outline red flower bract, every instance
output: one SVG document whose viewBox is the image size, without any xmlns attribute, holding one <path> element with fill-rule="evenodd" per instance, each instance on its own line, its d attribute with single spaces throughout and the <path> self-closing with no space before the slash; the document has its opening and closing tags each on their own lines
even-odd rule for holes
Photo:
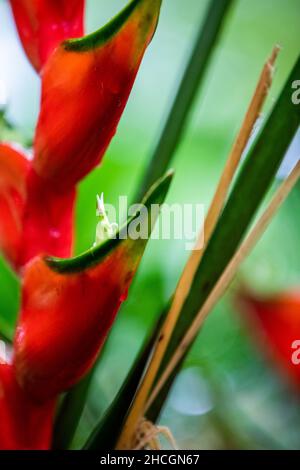
<svg viewBox="0 0 300 470">
<path fill-rule="evenodd" d="M 91 366 L 109 330 L 122 301 L 126 298 L 129 285 L 136 268 L 136 261 L 128 259 L 124 249 L 118 249 L 98 266 L 73 274 L 59 274 L 52 270 L 43 259 L 37 258 L 25 269 L 22 309 L 14 343 L 16 372 L 21 385 L 37 400 L 45 400 L 71 387 Z"/>
<path fill-rule="evenodd" d="M 11 146 L 6 144 L 0 144 L 0 248 L 13 265 L 17 264 L 21 243 L 21 239 L 23 231 L 22 222 L 22 217 L 24 210 L 27 190 L 26 185 L 26 180 L 30 165 L 26 157 L 17 150 Z"/>
<path fill-rule="evenodd" d="M 19 272 L 34 256 L 45 253 L 53 256 L 68 257 L 72 255 L 75 193 L 75 185 L 100 162 L 113 136 L 127 101 L 145 50 L 154 33 L 159 14 L 161 0 L 133 0 L 118 16 L 102 29 L 81 39 L 65 41 L 58 46 L 44 67 L 42 75 L 42 94 L 41 109 L 35 137 L 33 160 L 29 162 L 24 155 L 7 144 L 0 145 L 0 209 L 0 247 L 14 268 Z M 13 2 L 16 10 L 25 9 L 31 24 L 39 24 L 44 32 L 56 13 L 61 18 L 72 16 L 71 11 L 65 2 L 46 2 Z M 74 16 L 79 7 L 78 2 L 72 2 L 74 7 Z M 51 40 L 52 31 L 51 27 L 47 34 Z"/>
<path fill-rule="evenodd" d="M 55 48 L 65 39 L 81 37 L 84 33 L 84 0 L 10 0 L 11 5 L 19 35 L 25 51 L 34 68 L 38 71 L 42 68 Z"/>
<path fill-rule="evenodd" d="M 39 175 L 51 181 L 54 187 L 68 187 L 75 184 L 94 168 L 101 160 L 114 134 L 130 93 L 145 50 L 153 35 L 157 24 L 161 0 L 135 0 L 128 5 L 112 22 L 102 29 L 82 39 L 67 41 L 61 44 L 47 64 L 42 75 L 42 95 L 41 110 L 37 127 L 34 146 L 35 152 L 33 166 Z"/>
<path fill-rule="evenodd" d="M 0 247 L 12 266 L 18 271 L 31 259 L 38 253 L 48 253 L 54 256 L 67 257 L 71 255 L 73 243 L 73 213 L 75 198 L 75 188 L 67 191 L 62 190 L 58 191 L 37 175 L 31 167 L 31 163 L 22 151 L 8 144 L 0 144 Z"/>
<path fill-rule="evenodd" d="M 52 400 L 43 404 L 39 404 L 33 401 L 19 386 L 16 381 L 14 371 L 12 365 L 0 364 L 0 449 L 11 450 L 17 449 L 24 450 L 49 449 L 52 435 L 52 426 L 55 402 Z"/>
<path fill-rule="evenodd" d="M 39 177 L 32 168 L 28 175 L 27 182 L 27 195 L 25 208 L 22 221 L 23 229 L 20 251 L 18 259 L 18 266 L 24 267 L 27 262 L 39 253 L 48 253 L 54 256 L 65 257 L 71 256 L 73 250 L 74 226 L 74 208 L 76 193 L 76 188 L 71 188 L 67 190 L 53 188 L 51 184 Z"/>
<path fill-rule="evenodd" d="M 268 298 L 260 298 L 246 292 L 240 293 L 238 297 L 238 304 L 242 310 L 247 313 L 255 336 L 260 333 L 266 341 L 267 349 L 272 351 L 275 362 L 283 373 L 290 378 L 297 387 L 300 387 L 300 365 L 293 362 L 293 354 L 296 351 L 292 348 L 295 341 L 300 340 L 300 291 L 288 292 Z"/>
</svg>

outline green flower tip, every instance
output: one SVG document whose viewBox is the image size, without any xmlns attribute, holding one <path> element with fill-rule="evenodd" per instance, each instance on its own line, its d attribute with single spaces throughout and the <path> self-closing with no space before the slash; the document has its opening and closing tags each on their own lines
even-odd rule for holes
<svg viewBox="0 0 300 470">
<path fill-rule="evenodd" d="M 140 17 L 145 29 L 152 23 L 154 17 L 158 18 L 162 0 L 132 0 L 125 8 L 103 27 L 90 34 L 78 39 L 71 39 L 63 42 L 63 46 L 65 50 L 77 52 L 85 52 L 100 46 L 107 42 L 116 34 L 117 34 L 130 18 L 139 8 L 140 12 Z"/>
</svg>

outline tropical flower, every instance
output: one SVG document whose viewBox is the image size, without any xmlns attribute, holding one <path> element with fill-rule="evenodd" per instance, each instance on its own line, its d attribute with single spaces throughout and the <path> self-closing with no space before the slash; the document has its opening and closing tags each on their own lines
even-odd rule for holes
<svg viewBox="0 0 300 470">
<path fill-rule="evenodd" d="M 127 101 L 143 56 L 157 26 L 161 0 L 133 0 L 107 25 L 94 33 L 81 38 L 64 40 L 69 36 L 80 35 L 82 30 L 83 2 L 76 0 L 65 2 L 52 1 L 20 0 L 11 2 L 22 42 L 29 57 L 41 72 L 42 88 L 41 107 L 34 139 L 33 155 L 29 158 L 25 152 L 8 143 L 1 143 L 0 148 L 0 205 L 2 209 L 0 220 L 0 248 L 17 272 L 31 259 L 42 253 L 63 257 L 71 257 L 73 244 L 74 208 L 76 197 L 76 185 L 100 162 L 115 132 Z"/>
<path fill-rule="evenodd" d="M 270 352 L 278 369 L 298 387 L 300 387 L 300 361 L 297 360 L 297 344 L 300 351 L 300 290 L 295 290 L 268 297 L 258 297 L 251 293 L 243 291 L 238 297 L 238 304 L 242 311 L 246 313 L 255 337 L 261 339 L 260 343 L 265 352 Z"/>
<path fill-rule="evenodd" d="M 84 0 L 62 1 L 10 0 L 21 40 L 29 59 L 40 74 L 42 82 L 41 108 L 35 135 L 32 155 L 10 143 L 0 143 L 0 248 L 17 272 L 22 275 L 21 311 L 18 319 L 11 362 L 0 363 L 0 449 L 48 449 L 51 445 L 54 412 L 59 394 L 76 384 L 92 367 L 121 305 L 126 298 L 131 282 L 140 262 L 157 215 L 152 220 L 148 215 L 151 211 L 139 211 L 117 232 L 117 227 L 109 223 L 105 211 L 103 199 L 98 198 L 98 215 L 106 236 L 102 238 L 98 226 L 95 246 L 80 256 L 72 258 L 76 186 L 101 160 L 115 132 L 127 101 L 146 48 L 154 33 L 158 19 L 161 0 L 132 0 L 118 16 L 102 29 L 82 38 Z M 162 205 L 173 175 L 169 174 L 151 188 L 143 202 L 148 210 L 152 204 Z M 134 240 L 127 236 L 129 227 L 137 220 L 149 236 Z"/>
</svg>

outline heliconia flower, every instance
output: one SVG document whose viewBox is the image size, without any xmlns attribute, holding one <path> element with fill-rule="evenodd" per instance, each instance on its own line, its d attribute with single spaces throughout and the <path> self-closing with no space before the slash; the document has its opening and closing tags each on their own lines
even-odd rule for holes
<svg viewBox="0 0 300 470">
<path fill-rule="evenodd" d="M 290 378 L 297 387 L 300 388 L 300 290 L 296 291 L 288 292 L 267 298 L 259 298 L 248 292 L 241 292 L 238 296 L 238 304 L 243 312 L 247 313 L 255 336 L 262 339 L 262 345 L 266 347 L 266 351 L 270 350 L 273 354 L 275 362 L 283 373 Z"/>
<path fill-rule="evenodd" d="M 23 151 L 9 144 L 0 143 L 0 248 L 13 267 L 18 271 L 33 257 L 40 253 L 46 253 L 54 256 L 67 257 L 71 255 L 73 243 L 73 212 L 75 197 L 75 189 L 63 190 L 54 188 L 37 175 L 31 166 L 31 162 Z"/>
<path fill-rule="evenodd" d="M 27 264 L 23 278 L 22 293 L 22 305 L 14 343 L 14 364 L 18 382 L 23 389 L 36 400 L 43 401 L 50 399 L 73 385 L 87 372 L 94 362 L 121 305 L 126 298 L 128 289 L 139 264 L 150 234 L 158 214 L 157 209 L 163 202 L 171 181 L 172 173 L 169 173 L 152 188 L 143 203 L 143 208 L 121 229 L 116 238 L 108 240 L 102 244 L 91 249 L 81 256 L 67 260 L 38 257 Z M 132 236 L 138 226 L 143 236 L 138 238 Z"/>
<path fill-rule="evenodd" d="M 33 158 L 30 162 L 24 153 L 7 144 L 0 144 L 0 248 L 16 271 L 20 272 L 22 267 L 35 256 L 42 253 L 60 257 L 72 256 L 73 236 L 73 221 L 76 183 L 86 175 L 101 159 L 114 134 L 134 82 L 135 77 L 146 48 L 153 36 L 158 19 L 161 0 L 133 0 L 118 16 L 102 29 L 81 39 L 65 41 L 58 46 L 43 69 L 42 104 L 35 139 Z M 66 29 L 71 28 L 71 15 L 68 4 L 73 4 L 74 19 L 82 9 L 75 1 L 41 2 L 40 1 L 11 1 L 20 30 L 27 31 L 22 25 L 28 21 L 32 26 L 34 32 L 39 24 L 44 33 L 54 18 L 60 18 Z M 38 36 L 32 46 L 33 50 L 39 42 Z M 24 32 L 29 44 L 31 35 Z"/>
<path fill-rule="evenodd" d="M 33 166 L 37 174 L 46 179 L 50 179 L 54 187 L 70 187 L 79 181 L 100 162 L 115 132 L 127 101 L 146 48 L 151 40 L 156 28 L 161 4 L 161 0 L 132 0 L 122 12 L 103 28 L 96 32 L 83 38 L 63 42 L 56 50 L 47 63 L 42 74 L 42 91 L 41 108 L 35 137 Z"/>
<path fill-rule="evenodd" d="M 34 68 L 38 71 L 42 68 L 55 48 L 65 39 L 81 37 L 84 33 L 84 0 L 10 0 L 11 5 L 20 38 L 25 51 Z"/>
<path fill-rule="evenodd" d="M 14 371 L 11 365 L 0 363 L 0 450 L 45 450 L 50 448 L 52 433 L 52 427 L 55 404 L 54 400 L 41 404 L 34 402 L 20 387 L 16 381 Z"/>
</svg>

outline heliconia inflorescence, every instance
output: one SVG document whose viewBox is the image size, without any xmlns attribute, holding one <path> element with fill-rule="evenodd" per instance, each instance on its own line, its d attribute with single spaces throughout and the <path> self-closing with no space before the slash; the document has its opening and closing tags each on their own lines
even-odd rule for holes
<svg viewBox="0 0 300 470">
<path fill-rule="evenodd" d="M 115 132 L 127 101 L 146 48 L 154 34 L 160 10 L 161 0 L 133 0 L 107 25 L 94 33 L 78 39 L 63 40 L 57 44 L 57 32 L 62 24 L 68 30 L 77 30 L 83 13 L 83 5 L 77 1 L 62 2 L 23 0 L 11 3 L 25 49 L 47 50 L 47 59 L 41 72 L 42 84 L 41 108 L 35 133 L 33 155 L 30 159 L 20 150 L 7 143 L 2 143 L 0 147 L 0 202 L 5 208 L 0 225 L 1 229 L 0 242 L 1 249 L 16 271 L 20 271 L 25 264 L 36 255 L 43 253 L 55 256 L 67 257 L 72 255 L 74 206 L 76 194 L 76 184 L 100 162 Z M 36 30 L 48 32 L 37 36 Z M 28 22 L 33 28 L 24 28 Z M 54 30 L 55 38 L 51 38 Z M 71 10 L 69 4 L 74 4 Z"/>
<path fill-rule="evenodd" d="M 300 370 L 299 366 L 300 358 L 300 291 L 297 290 L 275 295 L 266 298 L 262 298 L 246 291 L 240 292 L 237 298 L 237 303 L 242 312 L 247 314 L 247 318 L 255 337 L 263 339 L 264 351 L 271 353 L 278 368 L 299 390 L 300 386 Z"/>
<path fill-rule="evenodd" d="M 151 220 L 144 212 L 138 213 L 116 234 L 117 228 L 105 219 L 105 231 L 113 237 L 102 242 L 98 225 L 95 246 L 80 256 L 72 258 L 76 186 L 101 160 L 115 132 L 127 101 L 143 56 L 156 28 L 162 0 L 133 0 L 106 26 L 93 34 L 83 37 L 84 0 L 10 0 L 11 5 L 21 41 L 31 63 L 40 74 L 42 82 L 41 108 L 36 129 L 32 155 L 12 143 L 0 142 L 0 249 L 22 280 L 21 312 L 18 318 L 11 361 L 5 360 L 0 366 L 0 449 L 47 449 L 51 447 L 53 420 L 58 396 L 78 382 L 92 367 L 121 305 L 125 299 L 133 277 L 139 264 L 158 213 Z M 158 207 L 163 203 L 173 175 L 168 174 L 152 187 L 144 201 L 147 209 L 154 203 Z M 126 236 L 127 230 L 137 220 L 148 236 L 136 239 Z M 98 198 L 98 208 L 104 206 L 103 200 Z"/>
</svg>

